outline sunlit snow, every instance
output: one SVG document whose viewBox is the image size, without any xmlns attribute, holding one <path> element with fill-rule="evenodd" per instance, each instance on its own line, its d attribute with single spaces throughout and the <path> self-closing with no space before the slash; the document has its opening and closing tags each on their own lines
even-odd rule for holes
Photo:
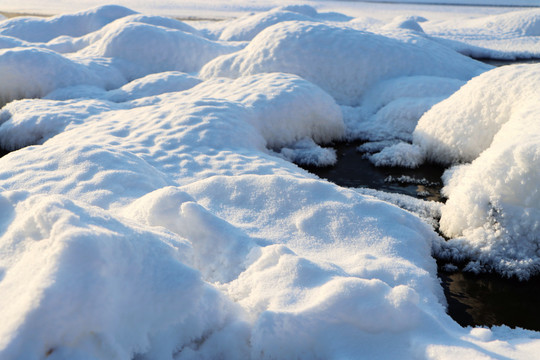
<svg viewBox="0 0 540 360">
<path fill-rule="evenodd" d="M 332 11 L 275 1 L 268 7 L 248 15 L 249 3 L 233 2 L 242 16 L 220 22 L 185 22 L 164 16 L 168 7 L 156 5 L 156 14 L 143 15 L 122 6 L 103 6 L 50 18 L 18 17 L 0 20 L 0 149 L 12 151 L 0 159 L 0 359 L 441 359 L 534 358 L 540 351 L 539 333 L 504 327 L 462 328 L 446 314 L 446 303 L 437 273 L 435 255 L 476 272 L 493 271 L 525 279 L 540 272 L 540 149 L 540 65 L 517 65 L 494 68 L 465 55 L 506 59 L 539 57 L 540 16 L 537 10 L 478 13 L 475 18 L 405 13 L 391 19 Z M 311 174 L 294 164 L 327 166 L 337 162 L 333 141 L 365 139 L 363 147 L 373 164 L 414 167 L 430 161 L 450 166 L 443 178 L 445 205 L 375 190 L 343 188 Z"/>
</svg>

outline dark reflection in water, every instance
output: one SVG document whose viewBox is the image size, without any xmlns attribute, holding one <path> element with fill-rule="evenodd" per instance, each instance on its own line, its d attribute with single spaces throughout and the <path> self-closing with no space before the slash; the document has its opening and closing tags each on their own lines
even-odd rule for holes
<svg viewBox="0 0 540 360">
<path fill-rule="evenodd" d="M 479 326 L 506 325 L 512 327 L 520 327 L 532 330 L 540 330 L 540 276 L 525 282 L 504 278 L 491 274 L 483 274 L 479 275 L 458 271 L 452 273 L 443 271 L 441 266 L 438 273 L 441 280 L 448 304 L 448 312 L 451 317 L 462 326 Z M 338 156 L 338 163 L 334 166 L 322 168 L 310 167 L 304 167 L 309 171 L 341 186 L 352 187 L 366 187 L 389 192 L 400 193 L 431 200 L 440 200 L 441 176 L 444 169 L 438 166 L 428 165 L 416 169 L 375 167 L 356 149 L 363 142 L 352 142 L 335 144 Z M 390 176 L 397 179 L 403 175 L 418 179 L 426 179 L 431 185 L 404 184 L 396 181 L 384 181 Z"/>
<path fill-rule="evenodd" d="M 439 270 L 439 277 L 441 278 L 448 303 L 448 312 L 456 322 L 463 326 L 472 325 L 506 325 L 512 327 L 519 327 L 534 330 L 540 330 L 540 277 L 536 277 L 526 282 L 510 279 L 502 278 L 496 275 L 488 274 L 475 274 L 464 272 L 447 273 Z"/>
<path fill-rule="evenodd" d="M 414 169 L 390 167 L 376 167 L 360 153 L 356 148 L 364 143 L 361 141 L 346 142 L 333 145 L 337 152 L 338 160 L 336 165 L 322 168 L 308 166 L 304 166 L 305 169 L 313 173 L 338 185 L 346 187 L 365 187 L 390 192 L 399 193 L 430 200 L 441 200 L 440 192 L 441 184 L 441 178 L 444 168 L 432 165 L 424 165 L 418 168 Z M 425 180 L 423 184 L 403 182 L 403 177 L 407 177 L 418 180 Z M 402 178 L 402 182 L 396 179 Z"/>
</svg>

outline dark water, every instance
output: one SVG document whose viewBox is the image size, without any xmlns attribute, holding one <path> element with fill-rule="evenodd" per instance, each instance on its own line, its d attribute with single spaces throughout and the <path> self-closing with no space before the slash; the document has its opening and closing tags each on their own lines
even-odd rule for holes
<svg viewBox="0 0 540 360">
<path fill-rule="evenodd" d="M 334 145 L 338 156 L 338 163 L 334 166 L 321 168 L 315 167 L 303 167 L 307 170 L 338 185 L 346 187 L 364 187 L 391 192 L 404 194 L 430 200 L 441 200 L 440 189 L 442 185 L 441 180 L 441 176 L 444 171 L 444 167 L 424 165 L 416 169 L 412 169 L 391 167 L 376 167 L 361 154 L 356 148 L 364 142 L 360 141 L 346 143 L 339 143 Z M 415 184 L 396 180 L 403 176 L 414 179 L 423 180 L 428 184 Z"/>
<path fill-rule="evenodd" d="M 474 274 L 461 271 L 450 273 L 439 270 L 438 274 L 442 282 L 448 304 L 448 311 L 452 318 L 462 326 L 473 325 L 506 325 L 512 327 L 519 327 L 534 330 L 540 330 L 540 278 L 536 277 L 526 282 L 522 282 L 514 279 L 506 279 L 490 274 Z"/>
<path fill-rule="evenodd" d="M 440 265 L 438 274 L 444 289 L 448 304 L 448 312 L 451 317 L 462 326 L 480 326 L 505 325 L 512 327 L 518 327 L 534 330 L 540 330 L 540 276 L 525 282 L 512 279 L 508 279 L 492 274 L 484 274 L 478 275 L 461 271 L 447 272 Z M 352 187 L 364 187 L 409 195 L 419 198 L 443 201 L 440 192 L 442 183 L 440 178 L 444 170 L 441 166 L 425 165 L 417 169 L 395 168 L 378 168 L 372 165 L 357 149 L 361 142 L 335 144 L 339 161 L 335 166 L 322 168 L 310 167 L 304 167 L 309 171 L 341 186 Z M 385 180 L 390 176 L 397 178 L 403 175 L 418 179 L 426 179 L 431 185 L 404 184 L 399 182 Z"/>
</svg>

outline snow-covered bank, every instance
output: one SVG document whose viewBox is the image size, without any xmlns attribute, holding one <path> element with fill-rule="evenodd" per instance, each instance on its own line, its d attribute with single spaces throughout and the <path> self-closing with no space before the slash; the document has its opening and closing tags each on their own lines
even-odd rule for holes
<svg viewBox="0 0 540 360">
<path fill-rule="evenodd" d="M 39 42 L 27 37 L 38 22 L 31 20 L 3 23 L 3 29 L 14 29 L 0 54 L 0 69 L 13 80 L 2 84 L 1 96 L 7 103 L 0 111 L 0 148 L 17 149 L 0 160 L 0 359 L 101 359 L 376 358 L 433 359 L 505 357 L 523 358 L 536 356 L 540 343 L 538 333 L 503 328 L 465 330 L 448 317 L 432 251 L 445 245 L 427 218 L 439 215 L 439 206 L 368 191 L 341 188 L 304 171 L 288 160 L 325 164 L 332 163 L 331 141 L 354 136 L 409 138 L 421 113 L 477 75 L 470 84 L 489 76 L 492 69 L 426 37 L 412 22 L 395 22 L 375 33 L 361 29 L 367 23 L 336 14 L 322 14 L 306 6 L 282 8 L 218 25 L 198 23 L 196 28 L 165 17 L 137 15 L 123 8 L 100 8 L 66 16 L 66 29 L 62 28 L 63 16 L 43 21 L 48 32 Z M 70 22 L 73 18 L 93 24 L 83 32 Z M 112 10 L 118 17 L 102 16 Z"/>
<path fill-rule="evenodd" d="M 457 238 L 448 242 L 445 254 L 452 257 L 471 261 L 467 266 L 470 270 L 478 271 L 494 269 L 505 274 L 526 278 L 540 271 L 540 256 L 537 252 L 540 241 L 540 200 L 538 186 L 540 179 L 540 130 L 538 123 L 540 106 L 539 102 L 540 64 L 505 66 L 486 73 L 470 82 L 450 98 L 435 106 L 421 119 L 414 133 L 414 141 L 425 153 L 427 158 L 441 162 L 452 163 L 461 161 L 471 163 L 456 166 L 446 173 L 444 193 L 450 199 L 442 209 L 441 230 L 449 236 Z"/>
</svg>

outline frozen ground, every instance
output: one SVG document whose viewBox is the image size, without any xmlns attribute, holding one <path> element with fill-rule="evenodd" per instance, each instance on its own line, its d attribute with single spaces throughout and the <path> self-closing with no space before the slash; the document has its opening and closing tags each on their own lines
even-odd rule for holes
<svg viewBox="0 0 540 360">
<path fill-rule="evenodd" d="M 283 3 L 214 3 L 204 11 L 256 12 L 220 22 L 184 22 L 155 14 L 173 13 L 170 3 L 152 4 L 153 15 L 143 15 L 122 6 L 105 6 L 50 18 L 16 18 L 0 21 L 0 147 L 12 151 L 0 161 L 0 359 L 286 359 L 388 358 L 413 359 L 531 359 L 540 351 L 539 333 L 506 327 L 462 328 L 447 315 L 433 254 L 475 271 L 493 271 L 526 279 L 540 270 L 539 147 L 539 65 L 521 65 L 495 69 L 462 54 L 503 58 L 530 57 L 539 55 L 540 13 L 533 9 L 517 12 L 510 8 L 462 9 L 445 18 L 444 11 L 426 8 L 413 15 L 414 5 L 393 18 L 381 11 L 366 15 L 381 4 L 358 5 L 333 2 L 272 8 Z M 413 166 L 428 160 L 452 166 L 444 176 L 447 203 L 442 205 L 366 189 L 343 189 L 304 171 L 292 163 L 328 165 L 336 160 L 331 141 L 360 138 L 370 140 L 364 147 L 375 164 Z M 23 1 L 16 10 L 0 2 L 4 10 L 71 11 L 74 3 L 52 2 L 48 9 Z M 439 216 L 446 242 L 433 230 L 434 218 Z M 196 5 L 185 2 L 186 15 Z M 137 11 L 144 4 L 131 1 Z"/>
</svg>

